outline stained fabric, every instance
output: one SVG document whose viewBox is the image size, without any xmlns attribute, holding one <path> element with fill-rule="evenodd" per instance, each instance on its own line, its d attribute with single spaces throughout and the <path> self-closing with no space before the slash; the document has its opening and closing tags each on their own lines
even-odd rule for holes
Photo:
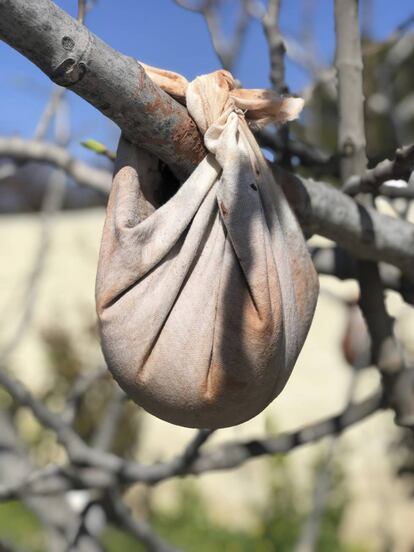
<svg viewBox="0 0 414 552">
<path fill-rule="evenodd" d="M 208 154 L 170 200 L 157 209 L 149 209 L 142 193 L 158 178 L 145 154 L 121 137 L 102 240 L 96 287 L 96 298 L 103 352 L 112 375 L 130 397 L 149 412 L 169 422 L 187 427 L 216 428 L 239 424 L 258 414 L 280 393 L 287 382 L 310 327 L 318 294 L 318 280 L 299 225 L 279 185 L 275 181 L 249 126 L 294 119 L 304 103 L 298 98 L 277 98 L 271 91 L 238 89 L 230 73 L 222 71 L 199 77 L 189 83 L 180 75 L 144 66 L 150 77 L 170 94 L 184 103 L 203 135 Z"/>
</svg>

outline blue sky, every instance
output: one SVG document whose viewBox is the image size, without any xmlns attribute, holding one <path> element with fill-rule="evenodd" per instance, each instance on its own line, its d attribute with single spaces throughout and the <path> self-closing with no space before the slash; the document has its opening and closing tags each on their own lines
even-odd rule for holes
<svg viewBox="0 0 414 552">
<path fill-rule="evenodd" d="M 212 47 L 206 25 L 202 17 L 178 7 L 173 0 L 98 0 L 96 6 L 86 19 L 87 26 L 101 38 L 117 49 L 147 63 L 180 72 L 190 79 L 199 74 L 208 73 L 220 67 Z M 51 83 L 40 71 L 23 57 L 0 41 L 0 135 L 17 134 L 28 138 L 32 135 L 51 89 Z M 91 107 L 73 94 L 68 94 L 68 100 L 72 131 L 72 150 L 84 158 L 92 158 L 93 154 L 79 147 L 79 141 L 92 137 L 103 142 L 110 148 L 115 148 L 118 132 L 114 125 Z M 260 24 L 254 21 L 250 26 L 243 48 L 241 58 L 233 71 L 245 87 L 269 87 L 269 69 L 266 45 Z M 368 23 L 374 37 L 380 39 L 389 35 L 399 23 L 414 12 L 413 0 L 371 0 L 372 8 Z M 315 11 L 314 26 L 316 55 L 323 65 L 330 64 L 334 53 L 333 0 L 315 0 Z M 304 0 L 282 0 L 281 31 L 301 42 L 304 30 Z M 293 92 L 298 93 L 309 81 L 309 76 L 302 68 L 287 60 L 287 82 Z M 57 4 L 70 13 L 76 15 L 77 0 L 57 0 Z M 239 0 L 227 0 L 227 16 Z"/>
</svg>

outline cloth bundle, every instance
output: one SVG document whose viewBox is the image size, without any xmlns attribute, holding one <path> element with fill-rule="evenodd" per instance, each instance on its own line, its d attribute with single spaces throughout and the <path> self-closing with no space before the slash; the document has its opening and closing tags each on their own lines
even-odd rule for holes
<svg viewBox="0 0 414 552">
<path fill-rule="evenodd" d="M 260 413 L 281 391 L 287 382 L 310 327 L 317 299 L 318 281 L 301 230 L 248 125 L 259 126 L 271 121 L 281 122 L 295 118 L 304 102 L 296 98 L 278 98 L 271 91 L 238 89 L 230 73 L 222 71 L 199 77 L 189 84 L 181 75 L 144 66 L 151 78 L 167 92 L 184 103 L 202 133 L 209 153 L 171 199 L 157 209 L 149 209 L 143 194 L 158 177 L 145 154 L 121 137 L 102 241 L 97 278 L 96 297 L 103 352 L 113 376 L 130 397 L 150 413 L 169 422 L 187 427 L 216 428 L 239 424 Z"/>
</svg>

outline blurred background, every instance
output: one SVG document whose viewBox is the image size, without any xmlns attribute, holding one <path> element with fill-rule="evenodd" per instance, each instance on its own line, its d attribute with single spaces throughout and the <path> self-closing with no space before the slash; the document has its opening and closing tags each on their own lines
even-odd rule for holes
<svg viewBox="0 0 414 552">
<path fill-rule="evenodd" d="M 174 458 L 195 432 L 157 420 L 120 396 L 105 370 L 96 329 L 94 284 L 106 195 L 81 185 L 46 164 L 19 161 L 0 154 L 0 347 L 1 363 L 53 410 L 60 411 L 77 383 L 88 380 L 76 406 L 73 426 L 87 442 L 147 464 Z M 411 434 L 395 426 L 391 411 L 379 411 L 343 433 L 283 455 L 267 456 L 250 461 L 238 469 L 163 482 L 153 487 L 133 485 L 125 497 L 132 510 L 151 523 L 161 536 L 185 550 L 210 551 L 384 551 L 413 552 L 414 546 L 414 442 Z M 189 78 L 216 70 L 224 63 L 246 88 L 271 88 L 269 48 L 261 22 L 267 2 L 214 1 L 210 23 L 198 10 L 203 2 L 163 0 L 97 0 L 88 4 L 85 25 L 113 48 L 146 63 L 178 72 Z M 379 387 L 378 371 L 369 364 L 369 343 L 364 323 L 357 307 L 358 289 L 356 282 L 321 274 L 321 292 L 311 332 L 284 393 L 259 416 L 241 426 L 217 431 L 206 444 L 207 449 L 224 442 L 289 432 L 340 412 L 352 400 L 364 399 Z M 338 185 L 336 147 L 338 118 L 335 69 L 331 66 L 336 52 L 332 0 L 286 0 L 281 2 L 280 31 L 286 44 L 285 82 L 289 91 L 305 98 L 306 106 L 301 119 L 290 127 L 290 137 L 313 150 L 313 163 L 292 155 L 290 162 L 297 172 Z M 76 158 L 99 170 L 109 180 L 120 130 L 75 94 L 61 92 L 35 66 L 4 43 L 0 43 L 0 137 L 38 138 L 65 148 Z M 397 147 L 414 141 L 414 9 L 412 0 L 365 0 L 360 3 L 369 166 L 393 155 Z M 66 460 L 54 434 L 42 428 L 29 411 L 16 405 L 0 387 L 0 440 L 8 435 L 10 412 L 31 466 L 39 467 Z M 35 509 L 24 499 L 0 504 L 0 550 L 45 551 L 45 530 Z M 414 320 L 413 297 L 388 290 L 386 300 L 408 358 L 414 359 Z M 100 509 L 91 507 L 91 522 L 107 550 L 141 550 L 140 545 L 124 531 L 107 523 Z M 412 202 L 388 199 L 377 200 L 377 208 L 389 214 L 414 219 Z M 81 512 L 94 498 L 89 491 L 70 490 L 66 496 L 72 512 Z M 263 142 L 268 158 L 283 161 L 283 150 L 274 146 L 275 130 L 269 129 Z M 332 248 L 332 242 L 314 235 L 308 243 L 314 254 Z M 76 18 L 77 1 L 61 0 L 56 3 Z M 0 448 L 0 479 L 8 481 L 10 466 L 2 462 Z M 109 438 L 102 428 L 115 419 Z M 313 547 L 309 548 L 309 533 L 313 531 Z"/>
</svg>

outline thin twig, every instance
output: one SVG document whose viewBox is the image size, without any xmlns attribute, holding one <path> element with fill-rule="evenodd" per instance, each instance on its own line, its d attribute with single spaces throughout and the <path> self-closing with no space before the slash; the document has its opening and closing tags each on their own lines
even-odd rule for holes
<svg viewBox="0 0 414 552">
<path fill-rule="evenodd" d="M 310 251 L 313 263 L 318 273 L 324 275 L 331 275 L 341 280 L 358 279 L 358 269 L 357 260 L 351 256 L 343 249 L 339 247 L 328 247 L 320 248 L 311 246 Z M 380 263 L 379 266 L 381 278 L 384 288 L 398 292 L 407 303 L 414 305 L 414 284 L 404 278 L 399 270 L 389 264 Z"/>
<path fill-rule="evenodd" d="M 126 397 L 125 393 L 116 385 L 113 386 L 113 395 L 107 406 L 105 411 L 92 439 L 92 447 L 98 450 L 105 451 L 109 451 L 116 432 L 119 427 L 119 421 L 121 417 Z"/>
<path fill-rule="evenodd" d="M 66 89 L 56 85 L 53 85 L 53 89 L 49 100 L 39 120 L 36 128 L 34 134 L 33 139 L 38 141 L 44 140 L 51 122 L 56 113 L 57 110 L 66 93 Z"/>
<path fill-rule="evenodd" d="M 338 71 L 339 97 L 339 143 L 342 155 L 341 164 L 341 174 L 344 183 L 354 175 L 360 176 L 364 174 L 366 164 L 364 119 L 363 114 L 362 61 L 358 20 L 358 8 L 356 0 L 335 0 L 336 35 L 337 39 L 336 64 Z M 358 261 L 358 278 L 360 289 L 360 306 L 370 332 L 372 351 L 372 359 L 377 365 L 382 377 L 386 397 L 396 412 L 396 423 L 414 427 L 414 370 L 407 369 L 401 348 L 393 333 L 393 320 L 388 314 L 384 301 L 384 293 L 378 266 L 375 262 Z"/>
<path fill-rule="evenodd" d="M 42 211 L 42 218 L 40 236 L 38 248 L 34 263 L 27 281 L 24 295 L 23 310 L 18 324 L 12 336 L 7 344 L 0 353 L 0 370 L 7 363 L 8 359 L 21 342 L 26 333 L 33 318 L 35 305 L 37 297 L 37 292 L 41 278 L 43 274 L 50 247 L 53 219 L 55 214 L 61 207 L 64 199 L 65 191 L 65 175 L 60 171 L 54 171 L 50 176 L 46 193 L 43 200 Z"/>
<path fill-rule="evenodd" d="M 329 156 L 321 150 L 314 146 L 298 140 L 289 139 L 288 145 L 284 145 L 283 140 L 279 133 L 273 132 L 266 128 L 255 132 L 255 136 L 261 146 L 270 149 L 275 152 L 285 147 L 289 150 L 289 156 L 295 156 L 299 159 L 302 166 L 309 167 L 315 167 L 319 169 L 323 169 L 323 172 L 331 175 L 336 173 L 338 169 L 338 160 L 336 156 Z"/>
<path fill-rule="evenodd" d="M 184 473 L 182 455 L 166 463 L 149 466 L 140 465 L 107 453 L 96 454 L 93 449 L 83 450 L 84 466 L 77 466 L 75 472 L 64 468 L 57 468 L 51 473 L 50 468 L 19 484 L 0 487 L 0 500 L 10 500 L 24 490 L 26 493 L 41 494 L 61 492 L 70 488 L 111 488 L 116 481 L 126 483 L 142 482 L 152 485 L 170 478 L 187 474 L 198 474 L 211 471 L 232 469 L 240 466 L 246 462 L 263 455 L 272 454 L 284 454 L 298 447 L 313 443 L 327 436 L 339 434 L 349 427 L 363 420 L 383 407 L 383 397 L 380 391 L 358 403 L 351 404 L 341 413 L 292 432 L 269 438 L 240 442 L 230 442 L 197 456 L 193 464 L 187 465 Z M 200 443 L 200 433 L 196 433 L 195 442 Z M 190 443 L 190 449 L 194 446 Z"/>
<path fill-rule="evenodd" d="M 284 58 L 286 50 L 282 35 L 281 34 L 279 24 L 280 16 L 281 0 L 269 0 L 268 4 L 268 8 L 262 20 L 263 28 L 268 44 L 271 68 L 270 75 L 272 86 L 276 93 L 283 95 L 289 94 L 289 90 L 285 80 L 285 69 Z M 283 167 L 291 168 L 291 159 L 289 145 L 289 127 L 287 123 L 279 131 L 282 146 L 281 150 L 281 154 L 278 161 Z"/>
<path fill-rule="evenodd" d="M 393 160 L 383 160 L 374 168 L 366 171 L 359 176 L 355 175 L 345 182 L 343 190 L 346 193 L 353 196 L 359 193 L 377 193 L 381 194 L 383 189 L 381 187 L 383 183 L 389 180 L 403 180 L 408 181 L 414 169 L 414 143 L 413 144 L 397 149 Z"/>
<path fill-rule="evenodd" d="M 182 0 L 175 0 L 176 4 L 183 8 L 203 15 L 206 21 L 214 49 L 223 68 L 229 71 L 232 71 L 241 49 L 251 15 L 251 11 L 250 6 L 253 0 L 241 0 L 238 4 L 239 9 L 234 34 L 230 39 L 222 35 L 218 11 L 218 4 L 217 0 L 202 0 L 198 6 L 191 5 Z"/>
<path fill-rule="evenodd" d="M 279 28 L 280 8 L 281 0 L 269 0 L 267 11 L 263 18 L 262 22 L 265 35 L 268 43 L 271 66 L 270 79 L 272 84 L 272 88 L 279 94 L 283 95 L 288 93 L 289 91 L 285 81 L 285 74 L 284 57 L 286 50 L 282 36 Z"/>
<path fill-rule="evenodd" d="M 74 382 L 66 397 L 66 402 L 65 409 L 62 415 L 67 424 L 72 424 L 79 406 L 80 401 L 88 390 L 97 380 L 107 376 L 108 372 L 106 366 L 100 366 L 96 369 L 82 372 Z"/>
</svg>

